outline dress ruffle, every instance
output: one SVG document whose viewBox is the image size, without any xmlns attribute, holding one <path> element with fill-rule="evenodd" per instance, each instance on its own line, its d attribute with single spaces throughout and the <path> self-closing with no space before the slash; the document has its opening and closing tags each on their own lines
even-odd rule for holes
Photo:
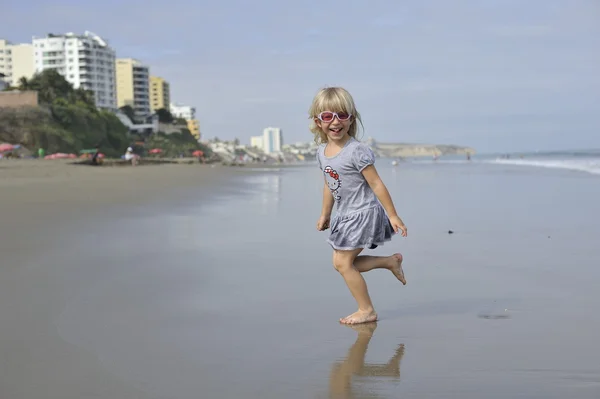
<svg viewBox="0 0 600 399">
<path fill-rule="evenodd" d="M 392 226 L 382 206 L 379 205 L 374 207 L 368 208 L 350 213 L 345 215 L 337 216 L 333 219 L 330 229 L 331 233 L 327 241 L 335 250 L 351 250 L 361 248 L 371 248 L 382 245 L 386 242 L 391 241 L 394 233 Z"/>
</svg>

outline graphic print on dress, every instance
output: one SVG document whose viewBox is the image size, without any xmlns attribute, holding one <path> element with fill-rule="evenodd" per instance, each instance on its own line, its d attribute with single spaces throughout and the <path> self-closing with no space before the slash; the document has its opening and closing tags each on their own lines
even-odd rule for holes
<svg viewBox="0 0 600 399">
<path fill-rule="evenodd" d="M 341 198 L 338 193 L 338 190 L 341 185 L 341 180 L 339 179 L 339 175 L 336 170 L 335 170 L 329 166 L 326 166 L 323 171 L 324 172 L 326 181 L 329 188 L 332 193 L 335 200 L 339 201 Z"/>
</svg>

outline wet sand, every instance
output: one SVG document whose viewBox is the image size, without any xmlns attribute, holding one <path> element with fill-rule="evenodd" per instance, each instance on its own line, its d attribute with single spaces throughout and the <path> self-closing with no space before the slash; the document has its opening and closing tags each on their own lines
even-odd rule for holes
<svg viewBox="0 0 600 399">
<path fill-rule="evenodd" d="M 18 195 L 2 198 L 2 207 L 17 210 L 14 220 L 26 220 L 11 229 L 24 240 L 8 239 L 13 245 L 2 244 L 3 261 L 0 273 L 0 397 L 15 398 L 331 398 L 507 398 L 598 398 L 600 391 L 598 289 L 600 254 L 597 244 L 600 228 L 592 216 L 600 200 L 599 179 L 577 174 L 480 165 L 404 165 L 402 169 L 379 168 L 410 231 L 407 239 L 398 238 L 369 254 L 404 253 L 408 286 L 402 286 L 388 271 L 373 271 L 365 275 L 381 321 L 357 328 L 338 325 L 337 320 L 355 310 L 353 301 L 339 275 L 330 267 L 331 252 L 315 225 L 320 207 L 320 175 L 309 168 L 274 169 L 257 173 L 226 168 L 213 174 L 188 166 L 165 166 L 113 176 L 97 170 L 81 181 L 65 179 L 57 187 L 10 183 Z M 86 192 L 98 186 L 104 190 L 88 202 Z M 135 207 L 137 193 L 144 191 L 151 197 Z M 77 194 L 58 189 L 66 186 L 87 188 Z M 36 209 L 38 218 L 28 219 L 30 209 Z M 57 227 L 48 223 L 67 219 Z"/>
<path fill-rule="evenodd" d="M 38 247 L 40 243 L 35 243 L 30 236 L 42 230 L 58 231 L 71 222 L 84 224 L 87 219 L 97 220 L 102 218 L 95 215 L 106 214 L 114 216 L 125 209 L 140 211 L 149 205 L 167 201 L 175 201 L 193 190 L 195 198 L 206 200 L 221 189 L 227 191 L 224 182 L 246 172 L 238 168 L 195 164 L 191 165 L 164 164 L 159 165 L 108 167 L 96 167 L 71 164 L 73 160 L 3 160 L 0 164 L 0 212 L 5 233 L 0 243 L 0 252 L 6 256 L 16 252 L 15 248 Z"/>
<path fill-rule="evenodd" d="M 70 160 L 1 160 L 0 165 L 0 204 L 1 223 L 0 258 L 0 351 L 2 358 L 0 365 L 0 398 L 147 398 L 143 392 L 123 382 L 111 372 L 103 367 L 97 356 L 64 341 L 57 333 L 54 317 L 60 313 L 60 309 L 68 300 L 69 292 L 61 290 L 61 284 L 76 291 L 79 287 L 68 284 L 72 268 L 83 270 L 88 262 L 85 249 L 79 250 L 75 242 L 78 235 L 93 232 L 106 222 L 142 212 L 149 206 L 167 202 L 176 205 L 178 198 L 192 190 L 199 201 L 209 201 L 228 191 L 222 182 L 236 178 L 242 171 L 226 167 L 203 165 L 156 165 L 132 167 L 97 167 L 72 165 Z M 74 253 L 80 255 L 80 264 L 53 263 L 52 253 Z M 118 235 L 119 231 L 111 231 L 108 227 L 107 235 Z M 102 242 L 102 234 L 96 238 Z"/>
</svg>

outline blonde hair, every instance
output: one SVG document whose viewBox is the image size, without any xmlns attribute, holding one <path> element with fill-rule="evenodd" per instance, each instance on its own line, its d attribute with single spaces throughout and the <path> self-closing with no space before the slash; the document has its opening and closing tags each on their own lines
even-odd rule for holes
<svg viewBox="0 0 600 399">
<path fill-rule="evenodd" d="M 320 90 L 315 96 L 309 110 L 310 125 L 309 128 L 313 134 L 315 143 L 319 144 L 328 142 L 328 137 L 316 123 L 315 119 L 322 111 L 345 112 L 352 115 L 351 123 L 348 134 L 352 137 L 357 138 L 358 128 L 357 122 L 362 126 L 362 121 L 351 94 L 346 90 L 340 87 L 327 87 Z"/>
</svg>

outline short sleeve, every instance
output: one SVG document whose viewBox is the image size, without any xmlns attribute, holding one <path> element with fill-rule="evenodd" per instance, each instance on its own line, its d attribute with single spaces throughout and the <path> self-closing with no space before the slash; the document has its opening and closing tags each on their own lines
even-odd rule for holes
<svg viewBox="0 0 600 399">
<path fill-rule="evenodd" d="M 357 171 L 362 172 L 366 167 L 375 163 L 375 156 L 372 150 L 368 146 L 364 144 L 360 144 L 354 150 L 352 159 L 354 166 L 359 170 Z"/>
</svg>

